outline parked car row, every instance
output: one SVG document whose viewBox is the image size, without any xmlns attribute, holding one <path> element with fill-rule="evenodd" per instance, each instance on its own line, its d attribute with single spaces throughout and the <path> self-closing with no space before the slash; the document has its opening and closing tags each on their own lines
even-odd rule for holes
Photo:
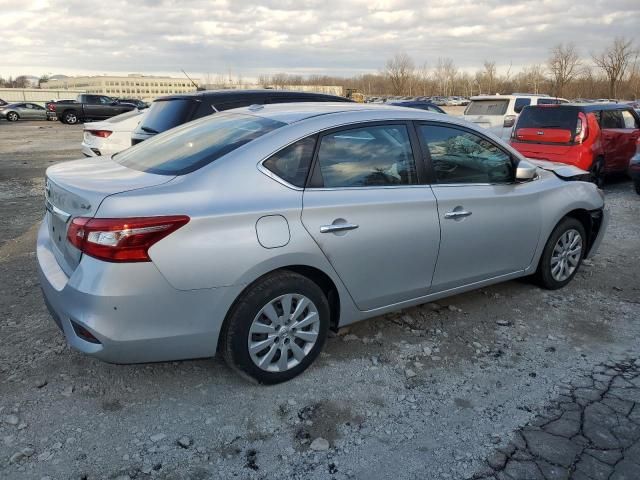
<svg viewBox="0 0 640 480">
<path fill-rule="evenodd" d="M 368 103 L 393 103 L 410 101 L 413 102 L 429 102 L 437 106 L 467 106 L 470 102 L 469 98 L 460 96 L 452 96 L 448 97 L 440 96 L 406 96 L 402 97 L 398 96 L 387 96 L 383 97 L 368 97 L 366 101 Z"/>
</svg>

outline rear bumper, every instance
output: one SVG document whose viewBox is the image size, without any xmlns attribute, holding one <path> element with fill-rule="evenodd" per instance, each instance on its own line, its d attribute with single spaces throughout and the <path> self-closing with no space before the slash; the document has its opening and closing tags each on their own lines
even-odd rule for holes
<svg viewBox="0 0 640 480">
<path fill-rule="evenodd" d="M 125 264 L 102 262 L 85 255 L 71 276 L 67 276 L 57 263 L 44 221 L 38 233 L 37 246 L 38 272 L 44 298 L 53 318 L 63 332 L 69 345 L 82 352 L 112 363 L 137 363 L 208 357 L 215 355 L 219 332 L 227 311 L 241 290 L 242 286 L 184 291 L 173 288 L 151 262 Z M 94 338 L 87 340 L 86 331 Z"/>
<path fill-rule="evenodd" d="M 94 147 L 93 148 L 89 146 L 83 142 L 81 145 L 81 150 L 83 154 L 87 157 L 90 157 L 101 156 L 102 154 L 99 149 L 98 149 Z"/>
<path fill-rule="evenodd" d="M 529 158 L 562 163 L 576 166 L 588 172 L 592 165 L 594 157 L 591 151 L 588 151 L 581 148 L 560 146 L 556 147 L 552 146 L 511 140 L 510 145 L 520 153 Z"/>
</svg>

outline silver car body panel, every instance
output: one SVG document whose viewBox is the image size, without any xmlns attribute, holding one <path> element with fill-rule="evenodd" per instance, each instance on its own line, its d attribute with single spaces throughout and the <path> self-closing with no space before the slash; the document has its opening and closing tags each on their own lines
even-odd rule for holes
<svg viewBox="0 0 640 480">
<path fill-rule="evenodd" d="M 320 271 L 334 283 L 339 301 L 339 325 L 343 326 L 373 316 L 532 273 L 550 233 L 561 218 L 574 209 L 593 210 L 603 209 L 603 200 L 594 185 L 578 181 L 567 182 L 542 168 L 534 181 L 504 185 L 418 185 L 407 187 L 308 189 L 296 188 L 265 170 L 261 162 L 289 144 L 313 134 L 339 126 L 387 120 L 427 120 L 461 125 L 485 133 L 460 119 L 411 109 L 373 105 L 310 103 L 269 105 L 257 110 L 237 109 L 246 114 L 269 117 L 289 123 L 189 174 L 176 177 L 148 174 L 121 167 L 108 157 L 61 164 L 48 169 L 48 178 L 62 190 L 61 198 L 52 205 L 75 216 L 81 212 L 72 207 L 83 200 L 90 205 L 89 212 L 103 218 L 169 215 L 189 215 L 190 222 L 151 247 L 149 263 L 113 264 L 82 255 L 76 263 L 60 261 L 46 217 L 38 238 L 38 257 L 42 287 L 52 311 L 59 317 L 68 340 L 76 348 L 112 362 L 135 362 L 207 356 L 215 354 L 220 328 L 229 309 L 244 289 L 260 277 L 277 269 L 304 267 Z M 71 319 L 93 333 L 101 341 L 101 348 L 78 337 L 70 326 Z M 351 223 L 359 227 L 338 232 L 326 231 L 335 221 Z M 462 218 L 446 217 L 460 206 L 473 214 Z M 518 160 L 524 158 L 497 138 L 491 137 Z"/>
</svg>

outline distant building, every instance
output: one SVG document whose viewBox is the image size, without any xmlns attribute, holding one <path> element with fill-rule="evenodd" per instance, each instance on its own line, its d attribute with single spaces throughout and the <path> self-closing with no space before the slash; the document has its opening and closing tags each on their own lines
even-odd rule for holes
<svg viewBox="0 0 640 480">
<path fill-rule="evenodd" d="M 238 89 L 242 90 L 253 89 L 269 89 L 295 91 L 319 93 L 339 96 L 343 96 L 343 86 L 311 85 L 273 85 L 252 84 L 248 83 L 244 84 L 222 83 L 213 83 L 204 85 L 205 90 L 230 89 Z"/>
<path fill-rule="evenodd" d="M 138 74 L 130 74 L 126 76 L 100 76 L 68 77 L 41 83 L 42 88 L 65 89 L 82 89 L 91 94 L 101 94 L 116 97 L 128 97 L 139 98 L 146 101 L 150 101 L 160 96 L 178 93 L 191 92 L 197 90 L 192 82 L 185 78 L 181 78 L 154 76 L 149 76 Z M 193 79 L 197 84 L 200 79 Z"/>
</svg>

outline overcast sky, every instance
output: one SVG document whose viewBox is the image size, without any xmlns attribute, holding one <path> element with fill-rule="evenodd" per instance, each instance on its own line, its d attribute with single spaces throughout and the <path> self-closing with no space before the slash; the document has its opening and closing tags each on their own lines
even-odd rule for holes
<svg viewBox="0 0 640 480">
<path fill-rule="evenodd" d="M 0 0 L 0 75 L 85 74 L 140 72 L 177 75 L 182 68 L 196 76 L 231 72 L 249 79 L 263 73 L 320 73 L 344 75 L 379 71 L 394 52 L 407 51 L 417 64 L 435 64 L 439 56 L 453 58 L 457 66 L 466 70 L 478 68 L 484 59 L 495 60 L 503 69 L 511 63 L 515 69 L 526 64 L 545 61 L 550 47 L 559 42 L 574 41 L 584 57 L 618 36 L 625 36 L 640 44 L 640 0 L 280 0 L 254 2 L 239 0 Z"/>
</svg>

